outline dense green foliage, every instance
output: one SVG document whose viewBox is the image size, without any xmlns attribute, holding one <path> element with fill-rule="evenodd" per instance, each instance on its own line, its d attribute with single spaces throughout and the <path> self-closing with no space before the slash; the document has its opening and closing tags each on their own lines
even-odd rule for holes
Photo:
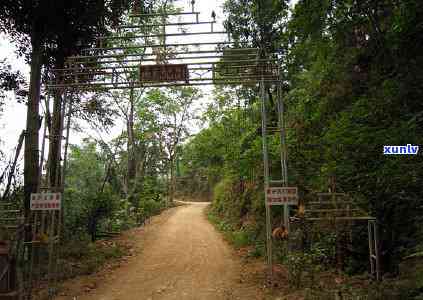
<svg viewBox="0 0 423 300">
<path fill-rule="evenodd" d="M 92 1 L 74 1 L 63 3 L 52 0 L 45 1 L 11 0 L 6 0 L 1 2 L 0 7 L 0 31 L 6 33 L 13 38 L 19 48 L 19 52 L 26 55 L 28 59 L 33 51 L 39 51 L 35 47 L 43 46 L 42 52 L 43 60 L 43 64 L 49 64 L 55 61 L 59 56 L 62 61 L 64 56 L 77 54 L 82 48 L 92 44 L 96 36 L 100 33 L 104 33 L 109 32 L 111 27 L 117 26 L 124 12 L 130 5 L 133 1 L 128 0 Z"/>
<path fill-rule="evenodd" d="M 422 79 L 423 56 L 421 52 L 422 44 L 418 37 L 422 35 L 422 20 L 419 16 L 423 11 L 423 7 L 418 1 L 407 1 L 399 3 L 392 1 L 366 2 L 361 4 L 347 1 L 316 7 L 312 1 L 299 1 L 290 24 L 289 39 L 291 46 L 287 60 L 287 78 L 290 82 L 290 90 L 287 94 L 289 125 L 292 129 L 289 136 L 291 171 L 294 180 L 314 189 L 321 187 L 329 177 L 335 177 L 338 190 L 348 192 L 363 200 L 363 205 L 381 222 L 383 266 L 387 272 L 396 267 L 399 258 L 413 251 L 422 242 L 420 229 L 422 200 L 421 190 L 423 170 L 421 155 L 409 157 L 383 156 L 383 145 L 422 145 L 422 104 L 423 88 L 415 84 Z"/>
<path fill-rule="evenodd" d="M 180 159 L 180 174 L 184 180 L 181 186 L 180 191 L 199 198 L 213 198 L 212 216 L 223 218 L 223 227 L 228 226 L 235 231 L 248 228 L 248 240 L 257 242 L 261 247 L 264 236 L 264 208 L 262 196 L 262 171 L 262 150 L 260 128 L 260 109 L 255 95 L 239 89 L 235 90 L 224 88 L 215 91 L 215 103 L 211 104 L 204 116 L 209 126 L 196 135 L 185 144 Z M 273 136 L 270 140 L 271 155 L 274 162 L 272 169 L 275 173 L 281 165 L 277 163 L 278 147 L 277 138 Z"/>
<path fill-rule="evenodd" d="M 422 145 L 423 108 L 421 100 L 423 95 L 422 76 L 423 58 L 422 54 L 423 6 L 420 1 L 304 1 L 298 2 L 290 15 L 281 1 L 270 1 L 265 17 L 257 11 L 260 2 L 252 1 L 244 7 L 245 1 L 227 1 L 225 8 L 229 15 L 226 27 L 242 45 L 255 45 L 275 49 L 283 49 L 282 58 L 288 141 L 288 165 L 289 185 L 298 186 L 305 199 L 312 191 L 326 191 L 330 187 L 350 194 L 361 207 L 377 218 L 380 225 L 382 264 L 384 271 L 396 273 L 403 257 L 421 249 L 423 242 L 421 221 L 423 164 L 421 152 L 415 156 L 383 156 L 383 145 Z M 263 231 L 263 215 L 264 207 L 261 183 L 262 179 L 260 129 L 257 90 L 248 91 L 243 87 L 227 92 L 217 91 L 215 105 L 208 116 L 209 126 L 184 146 L 185 172 L 194 178 L 199 174 L 207 177 L 214 187 L 214 212 L 239 229 L 252 221 L 258 223 L 258 232 Z M 362 270 L 366 268 L 366 242 L 358 245 L 360 254 L 352 264 L 353 269 Z M 270 141 L 272 174 L 279 173 L 277 137 Z M 266 29 L 269 23 L 283 25 L 283 31 L 276 26 L 271 30 Z"/>
<path fill-rule="evenodd" d="M 156 188 L 159 183 L 153 177 L 145 182 L 140 182 L 143 186 L 143 193 L 135 195 L 136 199 L 126 200 L 121 193 L 118 170 L 118 164 L 105 151 L 98 147 L 96 143 L 91 141 L 86 141 L 81 147 L 73 146 L 70 153 L 65 196 L 65 224 L 66 236 L 80 239 L 88 234 L 94 242 L 99 233 L 108 233 L 112 234 L 136 225 L 157 213 L 166 206 L 160 190 Z"/>
<path fill-rule="evenodd" d="M 92 139 L 84 140 L 83 145 L 71 145 L 68 167 L 66 172 L 65 209 L 65 233 L 70 239 L 83 237 L 89 235 L 93 241 L 99 236 L 116 233 L 128 228 L 142 224 L 151 216 L 160 213 L 162 209 L 172 204 L 172 192 L 173 172 L 176 154 L 179 145 L 188 135 L 188 122 L 194 117 L 195 112 L 188 108 L 199 95 L 198 90 L 190 88 L 174 89 L 168 91 L 157 89 L 152 89 L 145 93 L 137 93 L 134 110 L 133 124 L 128 127 L 132 135 L 130 147 L 128 145 L 129 133 L 125 130 L 120 136 L 108 143 L 102 140 L 97 141 Z M 133 167 L 133 174 L 127 171 Z M 128 96 L 121 94 L 122 98 Z"/>
<path fill-rule="evenodd" d="M 0 114 L 4 103 L 5 96 L 6 98 L 5 92 L 10 91 L 14 91 L 19 100 L 23 99 L 19 98 L 25 96 L 26 94 L 22 89 L 25 82 L 21 73 L 13 70 L 12 66 L 5 59 L 0 61 Z"/>
</svg>

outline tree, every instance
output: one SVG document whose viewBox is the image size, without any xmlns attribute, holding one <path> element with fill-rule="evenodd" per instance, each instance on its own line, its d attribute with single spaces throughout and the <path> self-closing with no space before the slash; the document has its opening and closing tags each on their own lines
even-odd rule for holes
<svg viewBox="0 0 423 300">
<path fill-rule="evenodd" d="M 212 199 L 212 213 L 220 217 L 235 230 L 244 230 L 243 222 L 253 222 L 246 225 L 249 229 L 248 234 L 255 234 L 250 238 L 258 244 L 264 242 L 260 238 L 264 233 L 265 227 L 262 172 L 263 168 L 261 136 L 258 132 L 261 127 L 260 116 L 260 106 L 254 93 L 247 93 L 244 87 L 232 88 L 225 87 L 214 91 L 214 100 L 203 116 L 205 122 L 208 126 L 183 144 L 180 156 L 181 183 L 178 187 L 178 191 L 185 195 L 193 198 Z M 280 171 L 279 150 L 276 137 L 269 136 L 269 153 L 272 172 Z"/>
<path fill-rule="evenodd" d="M 304 0 L 297 3 L 288 20 L 286 1 L 227 1 L 224 6 L 228 16 L 226 26 L 239 46 L 256 46 L 264 48 L 270 53 L 276 49 L 283 49 L 282 64 L 286 109 L 290 184 L 298 185 L 305 194 L 311 196 L 310 190 L 324 191 L 328 189 L 328 180 L 336 181 L 337 191 L 350 193 L 360 206 L 378 218 L 381 228 L 381 247 L 385 271 L 397 272 L 400 258 L 417 250 L 422 243 L 421 216 L 421 182 L 423 167 L 420 156 L 400 157 L 383 156 L 383 145 L 421 144 L 423 88 L 416 82 L 421 82 L 423 62 L 421 54 L 422 42 L 418 37 L 422 35 L 421 18 L 423 7 L 421 1 L 332 1 Z M 223 166 L 231 160 L 216 142 L 215 153 L 208 155 L 201 152 L 207 145 L 225 138 L 218 126 L 227 126 L 234 118 L 227 120 L 222 116 L 216 118 L 217 122 L 201 133 L 184 148 L 194 159 L 186 158 L 189 165 L 211 174 L 215 166 L 223 174 Z M 244 153 L 257 154 L 261 151 L 255 142 L 244 144 Z M 225 210 L 239 210 L 237 197 L 232 203 L 226 203 Z M 353 260 L 352 269 L 363 269 L 362 260 Z M 247 141 L 257 141 L 252 133 L 250 137 L 241 135 L 240 139 Z M 357 245 L 359 253 L 367 253 L 366 245 Z M 270 154 L 275 155 L 274 143 L 270 142 Z M 219 199 L 214 204 L 220 205 Z"/>
<path fill-rule="evenodd" d="M 134 129 L 137 116 L 135 111 L 138 106 L 145 89 L 138 90 L 133 87 L 138 80 L 139 75 L 138 70 L 134 72 L 127 72 L 121 75 L 124 82 L 130 82 L 130 89 L 122 91 L 114 91 L 111 93 L 114 101 L 118 108 L 120 115 L 124 120 L 126 124 L 127 142 L 127 168 L 126 189 L 128 196 L 135 191 L 133 186 L 137 180 L 138 168 L 144 160 L 145 149 L 142 147 L 144 143 L 137 143 L 136 136 Z M 124 61 L 129 56 L 133 57 L 137 55 L 142 63 L 146 55 L 146 51 L 147 47 L 141 47 L 150 43 L 155 40 L 157 40 L 156 44 L 165 44 L 164 37 L 154 38 L 149 38 L 148 35 L 158 35 L 163 33 L 163 27 L 157 25 L 167 23 L 167 17 L 159 16 L 155 16 L 154 13 L 160 13 L 164 11 L 171 12 L 175 10 L 170 0 L 152 2 L 148 7 L 148 12 L 152 14 L 152 17 L 147 17 L 140 21 L 149 25 L 144 27 L 134 28 L 124 34 L 129 37 L 137 35 L 146 37 L 135 41 L 130 39 L 121 41 L 119 39 L 119 45 L 114 43 L 114 46 L 123 46 L 129 48 L 122 51 L 124 52 L 118 54 L 122 56 L 116 58 L 121 66 L 125 65 Z M 166 59 L 173 51 L 172 47 L 166 47 L 166 49 L 162 49 L 154 48 L 153 55 L 157 49 L 156 62 L 160 63 L 159 58 Z M 130 24 L 133 26 L 140 22 L 131 20 Z M 135 50 L 134 47 L 140 47 Z M 143 10 L 141 11 L 145 11 L 145 6 Z M 150 26 L 154 24 L 157 26 Z"/>
<path fill-rule="evenodd" d="M 239 0 L 235 1 L 226 1 L 224 5 L 224 11 L 229 14 L 225 23 L 225 27 L 238 45 L 245 47 L 257 47 L 264 50 L 269 54 L 280 48 L 280 41 L 282 34 L 285 29 L 288 13 L 288 1 L 282 0 L 258 0 L 248 1 Z"/>
<path fill-rule="evenodd" d="M 112 216 L 113 211 L 117 208 L 119 200 L 109 183 L 109 170 L 110 162 L 108 157 L 104 155 L 105 153 L 100 152 L 96 143 L 88 140 L 87 139 L 81 147 L 72 146 L 69 161 L 69 167 L 68 178 L 66 186 L 67 204 L 69 207 L 66 220 L 68 230 L 78 230 L 78 227 L 85 228 L 89 234 L 93 242 L 96 238 L 99 223 L 104 219 Z"/>
<path fill-rule="evenodd" d="M 106 2 L 94 0 L 86 1 L 75 1 L 63 3 L 52 0 L 33 1 L 23 0 L 5 0 L 0 3 L 0 30 L 6 33 L 19 43 L 19 49 L 21 54 L 25 55 L 30 65 L 31 73 L 29 87 L 29 92 L 25 146 L 25 168 L 24 172 L 25 188 L 25 210 L 28 214 L 30 194 L 37 190 L 39 182 L 38 174 L 39 160 L 39 108 L 42 74 L 42 65 L 47 66 L 51 60 L 50 53 L 56 53 L 54 66 L 61 66 L 63 57 L 77 52 L 83 45 L 91 44 L 98 32 L 106 32 L 109 25 L 116 25 L 124 9 L 128 7 L 131 1 L 111 0 Z"/>
<path fill-rule="evenodd" d="M 153 89 L 148 92 L 141 105 L 139 113 L 143 114 L 150 112 L 154 117 L 152 124 L 155 129 L 154 134 L 158 141 L 161 154 L 165 160 L 164 169 L 169 175 L 169 196 L 171 201 L 173 201 L 175 189 L 175 174 L 177 151 L 179 146 L 189 134 L 188 123 L 196 117 L 196 111 L 192 109 L 193 102 L 201 97 L 198 89 L 188 87 L 182 88 L 171 88 L 168 90 Z"/>
<path fill-rule="evenodd" d="M 22 75 L 19 71 L 13 71 L 12 67 L 5 58 L 4 60 L 0 61 L 0 112 L 2 111 L 2 107 L 5 103 L 4 102 L 5 96 L 6 98 L 5 92 L 12 91 L 14 92 L 18 100 L 18 101 L 22 101 L 27 94 L 24 89 L 26 83 Z"/>
</svg>

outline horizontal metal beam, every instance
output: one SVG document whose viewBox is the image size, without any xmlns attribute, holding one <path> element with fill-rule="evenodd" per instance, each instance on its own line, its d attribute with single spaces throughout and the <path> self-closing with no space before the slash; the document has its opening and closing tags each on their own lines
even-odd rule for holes
<svg viewBox="0 0 423 300">
<path fill-rule="evenodd" d="M 224 76 L 218 77 L 212 78 L 214 77 L 200 78 L 190 78 L 188 81 L 190 82 L 215 80 L 219 81 L 242 80 L 254 80 L 258 81 L 262 78 L 269 80 L 277 81 L 278 80 L 277 76 L 267 75 L 261 76 L 263 75 L 246 75 L 242 76 L 241 74 L 237 76 L 226 77 Z M 69 86 L 78 85 L 83 85 L 81 86 L 90 85 L 108 85 L 106 84 L 115 85 L 120 85 L 133 84 L 134 82 L 127 81 L 125 82 L 118 82 L 112 83 L 114 82 L 98 81 L 92 81 L 88 83 L 80 82 L 82 83 L 76 82 L 60 84 L 51 84 L 54 85 L 60 86 L 71 85 Z M 148 83 L 146 84 L 157 82 L 155 81 L 145 81 L 143 82 L 138 82 L 139 84 Z M 173 82 L 168 82 L 171 83 Z"/>
<path fill-rule="evenodd" d="M 348 196 L 348 194 L 344 193 L 327 193 L 321 192 L 323 193 L 316 193 L 317 196 Z"/>
<path fill-rule="evenodd" d="M 201 78 L 203 77 L 197 78 L 193 77 L 189 78 L 189 82 L 205 81 L 214 80 L 222 81 L 235 80 L 259 80 L 260 78 L 264 78 L 264 79 L 277 81 L 278 80 L 277 76 L 267 75 L 261 76 L 263 75 L 239 75 L 237 76 L 230 76 L 211 77 Z M 123 82 L 114 82 L 116 83 L 111 82 L 96 80 L 98 81 L 93 81 L 89 83 L 81 83 L 84 84 L 109 84 L 120 85 L 130 84 L 134 83 L 129 81 Z M 149 81 L 146 80 L 141 83 L 154 83 L 157 82 L 153 80 Z M 72 83 L 67 83 L 70 84 L 79 84 L 78 82 L 74 82 Z"/>
<path fill-rule="evenodd" d="M 99 76 L 115 76 L 125 74 L 137 74 L 135 70 L 130 70 L 126 71 L 122 71 L 102 72 L 81 72 L 69 74 L 62 75 L 60 82 L 63 82 L 63 80 L 83 80 L 84 76 L 88 77 Z M 228 78 L 256 78 L 256 76 L 263 76 L 259 73 L 247 74 L 249 73 L 243 73 L 239 72 L 238 74 L 228 74 L 216 72 L 214 74 L 215 78 L 223 78 L 221 79 Z M 203 69 L 203 71 L 207 71 L 203 74 L 197 74 L 190 72 L 191 81 L 195 79 L 199 76 L 204 76 L 215 71 L 212 69 Z M 277 80 L 279 75 L 273 74 L 268 73 L 263 75 L 267 78 L 271 78 Z M 90 81 L 96 82 L 105 80 L 104 77 L 94 79 L 94 78 Z M 193 70 L 189 69 L 189 71 L 196 71 L 196 69 Z"/>
<path fill-rule="evenodd" d="M 73 67 L 57 69 L 50 70 L 54 72 L 60 71 L 83 70 L 97 70 L 116 69 L 137 68 L 141 65 L 126 65 L 122 66 L 94 67 L 88 67 L 84 68 L 78 67 Z M 257 60 L 242 60 L 230 61 L 231 64 L 239 63 L 242 66 L 245 62 L 245 64 L 250 63 L 262 63 L 260 64 L 252 64 L 256 67 L 261 66 L 268 66 L 277 67 L 277 65 L 272 63 L 277 62 L 277 59 L 261 59 Z M 217 61 L 212 62 L 208 61 L 198 62 L 185 63 L 188 65 L 218 65 L 227 64 L 226 68 L 227 67 L 231 67 L 227 61 Z M 145 65 L 151 65 L 150 63 Z M 268 63 L 266 64 L 263 63 Z"/>
<path fill-rule="evenodd" d="M 0 213 L 8 214 L 9 213 L 19 213 L 22 211 L 18 210 L 4 210 Z"/>
<path fill-rule="evenodd" d="M 175 26 L 179 26 L 198 25 L 204 25 L 215 24 L 218 22 L 214 21 L 204 21 L 202 22 L 187 22 L 175 23 L 155 24 L 149 24 L 131 25 L 127 25 L 118 27 L 118 29 L 141 29 L 145 27 L 152 27 Z"/>
<path fill-rule="evenodd" d="M 155 54 L 145 54 L 145 52 L 143 53 L 137 53 L 119 54 L 99 55 L 71 56 L 66 59 L 70 61 L 81 59 L 107 58 L 133 57 L 142 56 L 152 56 Z M 219 53 L 223 53 L 225 51 L 231 51 L 231 50 L 244 52 L 246 52 L 254 50 L 260 51 L 259 50 L 258 48 L 226 48 L 209 50 L 187 51 L 182 51 L 172 52 L 172 55 L 195 54 Z M 148 48 L 146 47 L 142 47 L 143 49 Z"/>
<path fill-rule="evenodd" d="M 170 16 L 187 15 L 198 15 L 201 13 L 199 12 L 177 12 L 173 13 L 164 13 L 146 14 L 132 14 L 128 16 L 131 18 L 136 18 L 149 17 L 166 16 Z"/>
<path fill-rule="evenodd" d="M 224 56 L 188 56 L 170 57 L 165 60 L 168 61 L 190 60 L 200 59 L 212 59 L 233 58 L 237 58 L 240 56 L 238 55 L 226 55 Z M 120 61 L 118 60 L 112 60 L 98 61 L 99 64 L 110 64 L 117 63 L 115 64 L 126 63 L 135 63 L 150 62 L 154 62 L 158 60 L 154 58 L 145 58 L 143 59 L 129 59 Z M 243 54 L 244 58 L 250 57 L 254 58 L 258 55 L 254 54 Z M 88 61 L 75 61 L 75 63 L 91 63 Z M 153 54 L 149 54 L 151 55 L 145 55 L 148 57 L 152 57 L 156 56 Z M 228 63 L 232 62 L 229 59 Z"/>
<path fill-rule="evenodd" d="M 132 82 L 128 84 L 98 83 L 84 83 L 62 84 L 50 84 L 46 85 L 47 89 L 78 89 L 83 88 L 88 89 L 90 88 L 95 89 L 99 88 L 114 89 L 138 88 L 161 87 L 183 86 L 198 85 L 207 85 L 211 84 L 222 85 L 228 84 L 226 85 L 236 84 L 240 85 L 247 84 L 247 85 L 254 84 L 261 82 L 261 75 L 260 79 L 254 80 L 236 80 L 236 78 L 232 78 L 231 80 L 209 79 L 196 80 L 190 79 L 190 82 L 186 83 L 178 82 L 161 83 L 153 84 L 155 83 L 143 84 L 139 83 L 133 84 Z M 278 82 L 278 80 L 265 79 L 264 82 L 274 83 Z"/>
<path fill-rule="evenodd" d="M 349 208 L 345 208 L 343 209 L 307 209 L 306 208 L 305 213 L 312 213 L 329 212 L 346 212 L 359 211 L 363 211 L 360 209 L 355 208 L 347 209 Z"/>
<path fill-rule="evenodd" d="M 341 205 L 345 204 L 346 205 L 351 204 L 355 204 L 357 203 L 353 201 L 341 200 L 337 200 L 334 202 L 329 199 L 328 200 L 320 201 L 315 201 L 309 202 L 306 204 L 313 205 L 320 205 L 333 206 L 334 204 L 337 205 Z"/>
<path fill-rule="evenodd" d="M 148 45 L 138 46 L 116 47 L 106 47 L 86 48 L 81 51 L 87 52 L 94 51 L 99 51 L 120 50 L 130 50 L 146 48 L 154 48 L 175 47 L 180 47 L 195 46 L 193 47 L 202 46 L 211 46 L 230 45 L 235 44 L 232 42 L 202 42 L 198 43 L 186 43 L 162 44 L 158 44 Z"/>
<path fill-rule="evenodd" d="M 331 217 L 313 218 L 305 218 L 306 221 L 320 221 L 327 220 L 344 221 L 359 221 L 372 220 L 376 220 L 376 218 L 374 217 L 368 216 L 365 216 L 361 217 Z"/>
<path fill-rule="evenodd" d="M 118 90 L 122 90 L 134 88 L 136 89 L 151 88 L 174 87 L 198 86 L 219 85 L 227 86 L 236 85 L 256 85 L 260 83 L 256 81 L 247 82 L 243 81 L 214 82 L 210 81 L 211 82 L 191 83 L 181 83 L 161 84 L 147 85 L 149 86 L 143 85 L 132 85 L 115 87 L 113 86 L 107 86 L 94 88 L 77 86 L 73 87 L 67 87 L 47 86 L 47 89 L 53 90 L 58 89 L 79 90 L 92 91 L 101 92 L 99 91 Z M 274 83 L 274 81 L 266 81 L 264 82 Z"/>
<path fill-rule="evenodd" d="M 20 221 L 23 217 L 17 217 L 13 218 L 9 217 L 1 218 L 0 216 L 0 221 L 11 222 L 15 221 L 14 222 Z"/>
<path fill-rule="evenodd" d="M 164 34 L 144 35 L 124 36 L 120 36 L 100 37 L 98 39 L 99 41 L 110 40 L 128 40 L 144 38 L 145 39 L 151 38 L 170 37 L 184 36 L 205 35 L 224 34 L 228 34 L 227 32 L 223 31 L 218 31 L 214 32 L 194 32 L 178 33 Z"/>
<path fill-rule="evenodd" d="M 84 70 L 82 71 L 89 70 L 87 71 L 94 70 L 92 71 L 99 70 L 106 70 L 129 69 L 136 69 L 142 66 L 152 66 L 156 64 L 139 64 L 137 65 L 127 65 L 115 66 L 83 68 L 78 68 L 56 69 L 51 70 L 54 71 L 58 71 L 80 70 Z M 270 62 L 267 64 L 259 64 L 261 65 L 253 64 L 247 64 L 247 62 L 254 63 L 254 61 L 245 61 L 245 63 L 237 65 L 229 64 L 224 66 L 225 70 L 230 70 L 234 69 L 247 68 L 267 67 L 278 68 L 278 65 L 274 64 Z M 220 62 L 206 62 L 208 63 L 200 62 L 201 63 L 193 62 L 187 62 L 186 65 L 191 66 L 199 66 L 188 69 L 199 69 L 197 70 L 205 69 L 209 69 L 213 70 L 215 65 L 222 63 Z M 238 61 L 236 62 L 242 63 L 242 61 Z"/>
<path fill-rule="evenodd" d="M 133 70 L 138 67 L 134 67 L 133 69 L 125 69 L 121 71 L 114 71 L 117 69 L 113 68 L 111 68 L 107 70 L 112 70 L 111 72 L 105 71 L 78 72 L 68 73 L 63 74 L 63 76 L 67 76 L 74 77 L 72 76 L 91 75 L 105 75 L 103 76 L 112 75 L 129 74 L 133 74 L 138 70 Z M 213 67 L 195 67 L 191 68 L 188 68 L 189 71 L 206 71 L 210 72 L 215 71 L 219 74 L 219 70 L 215 70 Z M 239 66 L 231 66 L 230 70 L 232 71 L 236 71 L 240 69 L 251 68 L 258 67 L 255 65 L 241 65 Z M 321 202 L 318 203 L 321 204 Z"/>
</svg>

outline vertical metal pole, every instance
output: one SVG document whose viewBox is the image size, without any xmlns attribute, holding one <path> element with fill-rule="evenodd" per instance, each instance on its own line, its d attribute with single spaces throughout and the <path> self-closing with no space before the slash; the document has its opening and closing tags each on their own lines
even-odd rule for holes
<svg viewBox="0 0 423 300">
<path fill-rule="evenodd" d="M 31 252 L 30 257 L 29 276 L 29 294 L 31 297 L 31 294 L 33 286 L 33 276 L 35 253 L 35 248 L 34 243 L 33 243 L 37 234 L 37 230 L 38 216 L 37 210 L 32 212 L 33 224 L 32 231 L 32 235 L 30 243 L 30 250 Z"/>
<path fill-rule="evenodd" d="M 280 142 L 280 158 L 281 162 L 282 178 L 283 186 L 287 186 L 287 176 L 286 159 L 285 138 L 284 117 L 284 110 L 282 97 L 282 93 L 281 82 L 279 82 L 277 86 L 277 98 L 279 126 Z"/>
<path fill-rule="evenodd" d="M 266 242 L 267 256 L 268 274 L 271 280 L 273 277 L 273 267 L 272 246 L 271 229 L 272 231 L 271 220 L 271 214 L 270 207 L 267 202 L 267 189 L 269 186 L 269 168 L 267 136 L 267 127 L 266 104 L 266 100 L 265 85 L 263 77 L 262 78 L 260 87 L 261 89 L 261 103 L 262 125 L 262 137 L 263 153 L 264 175 L 265 200 L 266 216 Z"/>
<path fill-rule="evenodd" d="M 61 174 L 61 164 L 62 144 L 64 125 L 64 121 L 66 112 L 66 108 L 67 100 L 66 102 L 67 96 L 67 92 L 66 90 L 63 96 L 63 101 L 61 113 L 60 125 L 59 136 L 54 138 L 58 138 L 58 143 L 57 162 L 56 175 L 55 182 L 53 186 L 54 188 L 59 189 L 61 184 L 59 181 Z"/>
<path fill-rule="evenodd" d="M 378 226 L 376 220 L 374 220 L 372 221 L 373 225 L 374 241 L 374 246 L 375 264 L 376 280 L 379 281 L 380 281 L 380 265 L 379 248 L 378 241 L 379 243 L 378 234 Z"/>
<path fill-rule="evenodd" d="M 368 234 L 369 252 L 370 268 L 370 272 L 372 276 L 374 273 L 375 268 L 373 258 L 373 252 L 374 254 L 373 247 L 374 245 L 372 241 L 373 240 L 372 225 L 372 224 L 370 219 L 368 222 Z"/>
<path fill-rule="evenodd" d="M 62 177 L 61 188 L 62 192 L 64 191 L 65 179 L 67 168 L 67 160 L 69 143 L 70 129 L 73 105 L 73 94 L 71 94 L 69 101 L 68 113 L 67 117 L 66 132 L 65 141 L 64 158 L 62 172 Z M 63 197 L 62 199 L 62 211 L 63 209 Z"/>
<path fill-rule="evenodd" d="M 55 211 L 53 211 L 49 214 L 51 215 L 50 224 L 50 228 L 48 238 L 49 243 L 48 248 L 49 246 L 48 253 L 49 258 L 48 263 L 48 275 L 47 273 L 48 279 L 48 299 L 53 299 L 54 292 L 54 287 L 52 287 L 52 281 L 55 274 L 53 274 L 54 265 L 54 242 L 55 238 L 54 235 L 55 229 L 54 231 L 56 218 L 55 215 Z"/>
<path fill-rule="evenodd" d="M 63 159 L 63 166 L 61 167 L 60 159 L 62 152 L 62 141 L 64 126 L 65 117 L 68 92 L 69 91 L 65 90 L 63 96 L 63 103 L 61 119 L 60 132 L 60 144 L 58 154 L 58 167 L 56 173 L 56 182 L 57 186 L 55 186 L 56 190 L 53 192 L 59 192 L 63 193 L 64 171 L 63 171 L 66 166 L 66 159 L 68 143 L 69 134 L 69 124 L 67 124 L 67 128 L 65 144 L 65 155 Z M 61 223 L 63 216 L 63 195 L 62 197 L 61 210 L 59 214 L 59 218 L 58 222 Z M 72 98 L 69 105 L 69 111 L 71 107 Z M 68 119 L 69 121 L 69 116 Z M 60 183 L 59 181 L 60 178 Z"/>
<path fill-rule="evenodd" d="M 281 77 L 279 74 L 279 81 L 277 85 L 277 100 L 279 125 L 280 135 L 280 153 L 282 182 L 283 186 L 288 186 L 287 161 L 286 138 L 285 124 L 284 117 L 284 106 L 282 96 L 282 84 Z M 289 231 L 289 207 L 286 203 L 284 206 L 284 224 L 285 228 Z"/>
</svg>

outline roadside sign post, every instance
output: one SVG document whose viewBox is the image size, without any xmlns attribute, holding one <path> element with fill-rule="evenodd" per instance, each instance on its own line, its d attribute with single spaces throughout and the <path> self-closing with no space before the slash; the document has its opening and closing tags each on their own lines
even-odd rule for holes
<svg viewBox="0 0 423 300">
<path fill-rule="evenodd" d="M 284 205 L 284 224 L 285 228 L 289 231 L 289 205 L 298 205 L 298 187 L 268 187 L 266 190 L 266 200 L 268 206 L 277 206 Z"/>
<path fill-rule="evenodd" d="M 266 191 L 267 197 L 267 204 L 270 205 L 285 205 L 283 206 L 292 205 L 298 205 L 298 191 L 297 187 L 268 187 Z"/>
<path fill-rule="evenodd" d="M 30 204 L 30 209 L 33 211 L 44 211 L 61 210 L 62 194 L 60 193 L 33 193 L 32 195 L 31 193 Z"/>
<path fill-rule="evenodd" d="M 32 276 L 34 265 L 33 257 L 38 253 L 40 247 L 44 247 L 48 254 L 47 271 L 48 291 L 49 299 L 51 299 L 57 288 L 51 283 L 56 277 L 56 273 L 58 244 L 60 240 L 60 231 L 62 202 L 62 193 L 57 193 L 45 192 L 43 193 L 32 193 L 30 199 L 30 209 L 32 212 L 32 235 L 31 240 L 32 250 L 30 265 L 30 284 L 32 289 Z"/>
</svg>

